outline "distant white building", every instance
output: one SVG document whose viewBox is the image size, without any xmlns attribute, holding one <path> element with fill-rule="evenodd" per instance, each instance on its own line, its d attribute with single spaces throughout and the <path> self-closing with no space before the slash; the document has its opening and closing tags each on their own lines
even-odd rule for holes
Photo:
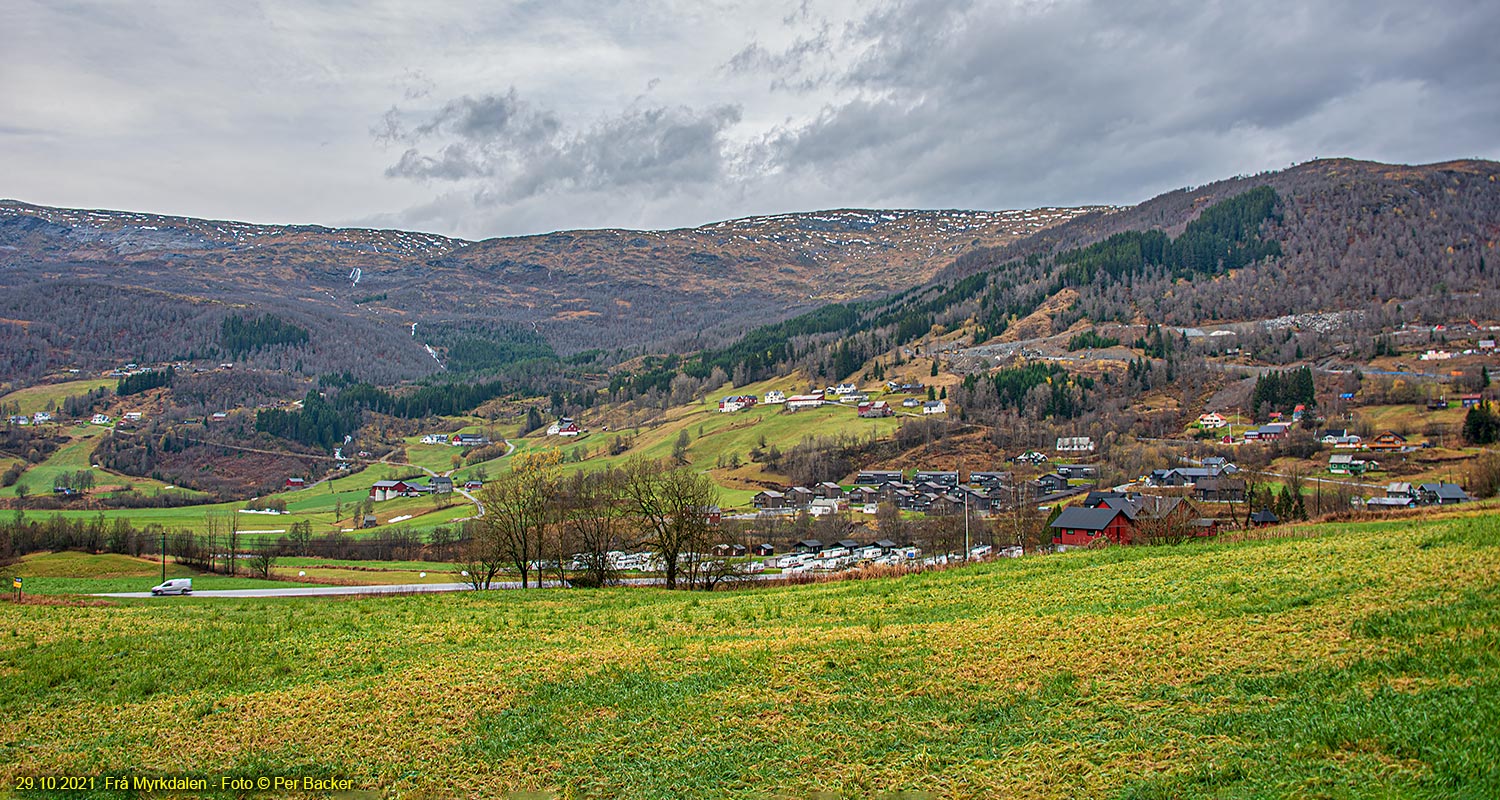
<svg viewBox="0 0 1500 800">
<path fill-rule="evenodd" d="M 91 419 L 91 424 L 98 425 L 109 425 L 112 421 L 110 417 L 104 414 L 95 414 Z"/>
<path fill-rule="evenodd" d="M 1211 412 L 1200 416 L 1197 421 L 1197 425 L 1203 429 L 1219 429 L 1224 427 L 1228 424 L 1226 419 L 1221 415 L 1216 412 Z"/>
<path fill-rule="evenodd" d="M 1086 436 L 1077 436 L 1073 437 L 1062 437 L 1057 439 L 1055 450 L 1059 452 L 1091 452 L 1095 450 L 1095 445 L 1091 438 Z"/>
<path fill-rule="evenodd" d="M 32 418 L 35 424 L 40 424 L 50 422 L 53 418 L 51 413 L 39 411 L 34 414 Z"/>
<path fill-rule="evenodd" d="M 777 390 L 771 390 L 765 393 L 762 402 L 767 405 L 782 404 L 787 403 L 787 398 L 783 391 Z"/>
<path fill-rule="evenodd" d="M 824 404 L 825 400 L 823 394 L 807 394 L 805 395 L 795 395 L 787 399 L 786 404 L 789 409 L 816 408 Z"/>
<path fill-rule="evenodd" d="M 922 409 L 923 414 L 938 414 L 947 412 L 946 403 L 942 400 L 924 401 Z"/>
<path fill-rule="evenodd" d="M 420 440 L 422 444 L 435 445 L 445 445 L 449 444 L 449 436 L 446 434 L 431 434 L 423 436 Z"/>
<path fill-rule="evenodd" d="M 852 383 L 841 383 L 835 387 L 833 393 L 840 396 L 852 394 L 857 391 L 857 386 Z"/>
</svg>

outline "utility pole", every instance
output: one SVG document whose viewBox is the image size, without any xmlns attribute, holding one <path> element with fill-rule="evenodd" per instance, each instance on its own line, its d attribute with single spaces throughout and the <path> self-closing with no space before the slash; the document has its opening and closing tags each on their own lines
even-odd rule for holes
<svg viewBox="0 0 1500 800">
<path fill-rule="evenodd" d="M 165 584 L 166 578 L 166 574 L 167 536 L 164 528 L 161 534 L 161 582 Z"/>
</svg>

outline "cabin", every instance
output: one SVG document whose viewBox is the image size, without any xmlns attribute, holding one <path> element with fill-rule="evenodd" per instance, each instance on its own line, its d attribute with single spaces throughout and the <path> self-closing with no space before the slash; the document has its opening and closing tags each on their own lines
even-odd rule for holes
<svg viewBox="0 0 1500 800">
<path fill-rule="evenodd" d="M 1128 544 L 1131 538 L 1133 526 L 1127 515 L 1121 509 L 1106 507 L 1086 508 L 1073 507 L 1065 508 L 1049 526 L 1052 531 L 1053 544 L 1062 548 L 1087 546 L 1099 541 L 1107 541 L 1117 544 Z"/>
<path fill-rule="evenodd" d="M 775 553 L 775 547 L 769 543 L 759 543 L 754 548 L 754 552 L 756 556 L 763 557 L 773 556 Z"/>
<path fill-rule="evenodd" d="M 362 517 L 360 527 L 363 528 L 373 528 L 378 526 L 378 520 L 374 514 L 367 514 Z"/>
<path fill-rule="evenodd" d="M 824 545 L 819 539 L 806 539 L 798 540 L 794 545 L 795 551 L 799 554 L 816 554 L 822 551 Z"/>
<path fill-rule="evenodd" d="M 1407 439 L 1393 431 L 1384 431 L 1366 444 L 1366 449 L 1373 451 L 1399 451 L 1407 447 Z"/>
<path fill-rule="evenodd" d="M 463 485 L 463 489 L 466 491 L 478 491 L 483 488 L 483 482 L 476 479 L 469 479 Z"/>
<path fill-rule="evenodd" d="M 1462 408 L 1467 409 L 1471 409 L 1480 405 L 1483 401 L 1483 396 L 1477 392 L 1470 394 L 1463 394 L 1460 398 Z"/>
<path fill-rule="evenodd" d="M 373 483 L 368 494 L 370 498 L 378 502 L 405 496 L 414 491 L 412 486 L 401 480 L 384 480 Z"/>
<path fill-rule="evenodd" d="M 304 478 L 298 477 L 287 477 L 284 488 L 288 490 L 292 490 L 305 488 L 306 482 Z"/>
<path fill-rule="evenodd" d="M 1268 508 L 1262 508 L 1254 513 L 1250 518 L 1250 525 L 1257 527 L 1264 527 L 1279 524 L 1279 517 Z"/>
<path fill-rule="evenodd" d="M 955 471 L 917 471 L 913 477 L 913 482 L 918 484 L 925 483 L 931 483 L 941 487 L 956 487 L 959 483 L 959 473 Z"/>
<path fill-rule="evenodd" d="M 867 470 L 858 472 L 855 481 L 855 485 L 879 486 L 892 483 L 901 483 L 903 479 L 902 471 Z"/>
<path fill-rule="evenodd" d="M 1010 472 L 988 471 L 972 471 L 969 475 L 969 481 L 970 485 L 988 488 L 999 488 L 1009 481 L 1012 476 Z"/>
<path fill-rule="evenodd" d="M 1041 491 L 1045 494 L 1052 494 L 1066 491 L 1069 487 L 1068 480 L 1064 477 L 1056 473 L 1051 473 L 1036 479 Z"/>
<path fill-rule="evenodd" d="M 764 490 L 752 496 L 752 506 L 758 510 L 779 510 L 789 507 L 787 498 L 782 492 L 771 490 Z"/>
<path fill-rule="evenodd" d="M 1200 502 L 1244 502 L 1246 495 L 1246 481 L 1239 478 L 1214 477 L 1201 480 L 1194 484 L 1193 497 Z"/>
</svg>

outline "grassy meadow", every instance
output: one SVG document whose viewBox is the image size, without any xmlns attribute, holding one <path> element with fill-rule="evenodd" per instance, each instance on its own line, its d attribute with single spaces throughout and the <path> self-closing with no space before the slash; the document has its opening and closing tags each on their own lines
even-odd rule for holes
<svg viewBox="0 0 1500 800">
<path fill-rule="evenodd" d="M 1488 510 L 1446 517 L 1302 527 L 1294 539 L 1070 552 L 897 578 L 703 594 L 646 589 L 505 592 L 371 598 L 242 600 L 172 598 L 90 605 L 0 605 L 0 784 L 27 774 L 149 773 L 350 775 L 387 795 L 491 797 L 518 790 L 568 797 L 868 797 L 903 791 L 909 797 L 1168 797 L 1500 797 L 1500 517 Z"/>
</svg>

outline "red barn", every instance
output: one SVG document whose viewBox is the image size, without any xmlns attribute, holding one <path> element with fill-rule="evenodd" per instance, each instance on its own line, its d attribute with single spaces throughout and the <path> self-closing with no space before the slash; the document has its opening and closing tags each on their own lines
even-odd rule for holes
<svg viewBox="0 0 1500 800">
<path fill-rule="evenodd" d="M 1116 544 L 1129 544 L 1132 538 L 1133 525 L 1123 510 L 1105 507 L 1095 508 L 1068 507 L 1051 524 L 1054 544 L 1072 547 L 1087 546 L 1103 538 Z"/>
</svg>

